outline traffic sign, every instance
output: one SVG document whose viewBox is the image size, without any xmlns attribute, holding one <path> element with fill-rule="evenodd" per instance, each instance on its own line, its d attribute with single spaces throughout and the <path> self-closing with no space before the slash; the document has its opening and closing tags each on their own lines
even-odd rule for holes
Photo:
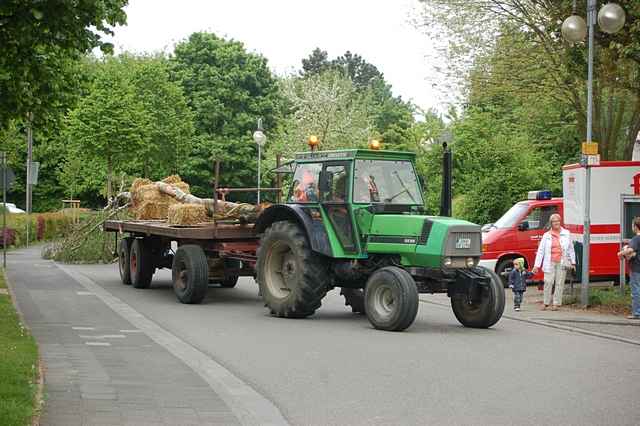
<svg viewBox="0 0 640 426">
<path fill-rule="evenodd" d="M 7 190 L 10 189 L 11 185 L 15 182 L 15 175 L 13 171 L 10 167 L 7 167 L 6 172 L 6 176 Z M 1 164 L 0 167 L 0 191 L 4 190 L 4 168 Z"/>
</svg>

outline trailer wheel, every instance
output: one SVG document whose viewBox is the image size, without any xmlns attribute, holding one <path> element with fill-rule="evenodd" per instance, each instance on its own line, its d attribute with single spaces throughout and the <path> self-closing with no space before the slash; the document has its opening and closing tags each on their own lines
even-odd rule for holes
<svg viewBox="0 0 640 426">
<path fill-rule="evenodd" d="M 454 314 L 461 324 L 466 327 L 477 328 L 488 328 L 497 323 L 503 313 L 505 305 L 505 297 L 504 288 L 499 276 L 493 271 L 483 267 L 479 267 L 486 276 L 490 277 L 490 282 L 488 286 L 481 289 L 480 300 L 476 302 L 472 301 L 469 295 L 458 295 L 452 296 L 451 301 L 452 307 Z"/>
<path fill-rule="evenodd" d="M 226 276 L 226 269 L 228 268 L 239 269 L 241 265 L 240 266 L 240 261 L 233 259 L 224 259 L 225 274 L 225 278 L 218 283 L 225 288 L 232 288 L 236 286 L 239 278 L 237 275 Z"/>
<path fill-rule="evenodd" d="M 182 245 L 178 249 L 174 257 L 172 268 L 172 279 L 174 291 L 179 301 L 186 304 L 196 304 L 201 302 L 206 295 L 208 287 L 208 265 L 206 256 L 202 248 L 197 245 Z"/>
<path fill-rule="evenodd" d="M 417 287 L 413 278 L 408 272 L 401 268 L 393 266 L 389 266 L 380 269 L 373 273 L 367 282 L 365 289 L 365 309 L 367 317 L 373 326 L 377 329 L 392 331 L 401 331 L 409 327 L 414 321 L 417 314 L 419 302 Z"/>
<path fill-rule="evenodd" d="M 345 300 L 345 306 L 350 306 L 353 313 L 360 314 L 365 314 L 365 310 L 364 289 L 358 289 L 342 287 L 340 293 L 340 295 L 344 296 Z"/>
<path fill-rule="evenodd" d="M 313 314 L 321 306 L 321 302 L 329 287 L 329 276 L 324 259 L 319 255 L 311 252 L 305 233 L 294 223 L 286 221 L 280 221 L 274 223 L 266 230 L 261 239 L 257 255 L 257 279 L 262 296 L 272 315 L 280 317 L 302 318 Z"/>
<path fill-rule="evenodd" d="M 129 262 L 129 266 L 132 286 L 139 289 L 144 289 L 149 288 L 155 268 L 152 252 L 148 242 L 144 239 L 138 239 L 133 240 L 130 251 Z"/>
<path fill-rule="evenodd" d="M 121 239 L 118 249 L 118 255 L 119 271 L 122 283 L 126 285 L 131 285 L 130 258 L 130 254 L 131 244 L 133 239 L 130 237 L 126 237 Z"/>
</svg>

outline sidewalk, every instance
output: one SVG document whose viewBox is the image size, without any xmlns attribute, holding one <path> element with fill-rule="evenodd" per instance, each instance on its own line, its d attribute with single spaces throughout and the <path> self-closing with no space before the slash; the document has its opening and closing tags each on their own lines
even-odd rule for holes
<svg viewBox="0 0 640 426">
<path fill-rule="evenodd" d="M 13 252 L 7 256 L 8 264 L 6 272 L 9 287 L 15 296 L 19 310 L 39 345 L 40 356 L 44 364 L 45 402 L 41 420 L 41 425 L 188 425 L 231 425 L 240 423 L 233 412 L 209 384 L 184 363 L 110 308 L 104 302 L 75 281 L 53 263 L 40 258 L 40 252 L 38 248 Z"/>
<path fill-rule="evenodd" d="M 563 306 L 557 311 L 542 310 L 543 293 L 534 286 L 528 286 L 520 311 L 516 312 L 513 307 L 513 291 L 505 288 L 506 303 L 503 318 L 528 322 L 544 326 L 548 326 L 572 332 L 579 332 L 599 337 L 622 341 L 628 343 L 640 345 L 640 321 L 627 319 L 623 316 L 600 313 L 596 311 L 587 311 L 571 307 Z M 424 302 L 450 306 L 449 298 L 443 294 L 436 295 L 421 295 L 420 300 Z"/>
</svg>

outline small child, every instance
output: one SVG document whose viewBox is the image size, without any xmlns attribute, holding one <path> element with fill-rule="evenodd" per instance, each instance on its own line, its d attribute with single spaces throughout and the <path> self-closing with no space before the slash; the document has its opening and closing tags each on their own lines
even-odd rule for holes
<svg viewBox="0 0 640 426">
<path fill-rule="evenodd" d="M 526 279 L 534 275 L 532 274 L 534 273 L 526 271 L 524 264 L 524 258 L 518 258 L 513 261 L 513 268 L 509 275 L 508 280 L 509 288 L 513 289 L 514 297 L 514 311 L 520 311 L 520 307 L 523 299 L 523 295 L 526 290 Z"/>
</svg>

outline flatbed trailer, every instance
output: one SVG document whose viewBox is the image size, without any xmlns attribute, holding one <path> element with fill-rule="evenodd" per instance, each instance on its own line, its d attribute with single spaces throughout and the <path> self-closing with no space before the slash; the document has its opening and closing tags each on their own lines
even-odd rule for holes
<svg viewBox="0 0 640 426">
<path fill-rule="evenodd" d="M 103 225 L 104 231 L 116 233 L 116 237 L 121 239 L 118 249 L 119 266 L 122 280 L 127 284 L 132 283 L 135 287 L 144 288 L 148 287 L 155 269 L 172 268 L 175 253 L 172 242 L 176 243 L 178 248 L 182 246 L 199 246 L 206 257 L 208 271 L 207 275 L 209 283 L 218 283 L 226 287 L 234 287 L 239 276 L 255 276 L 256 253 L 259 241 L 254 224 L 244 224 L 233 221 L 221 221 L 191 225 L 172 225 L 162 220 L 108 220 Z M 139 241 L 134 254 L 132 251 L 135 240 Z M 198 303 L 194 299 L 191 303 Z M 142 265 L 144 270 L 140 271 Z"/>
</svg>

